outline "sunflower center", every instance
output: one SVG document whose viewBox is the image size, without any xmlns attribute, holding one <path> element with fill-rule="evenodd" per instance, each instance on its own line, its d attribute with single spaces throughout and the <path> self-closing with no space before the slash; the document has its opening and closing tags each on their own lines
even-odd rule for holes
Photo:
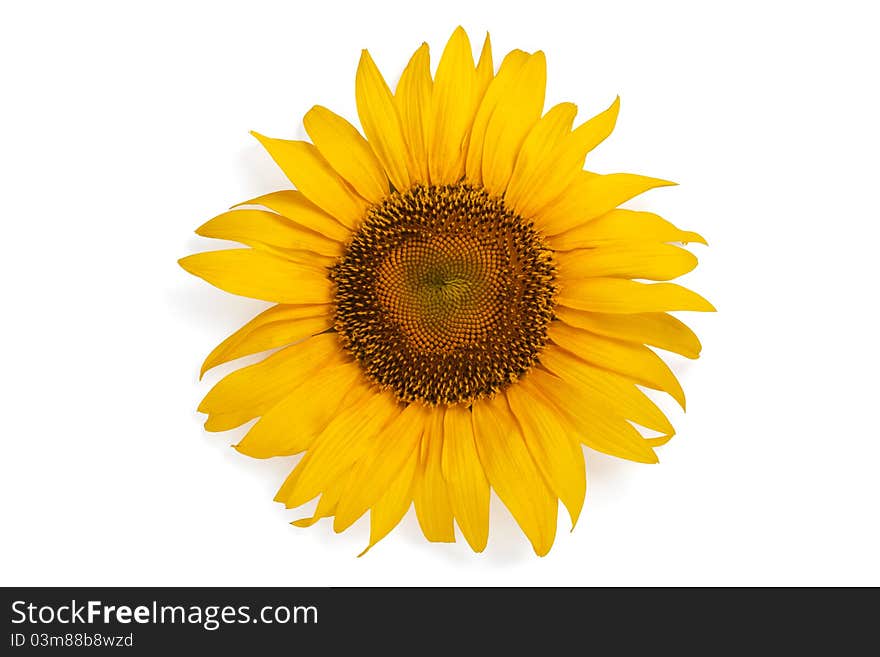
<svg viewBox="0 0 880 657">
<path fill-rule="evenodd" d="M 442 186 L 416 186 L 404 193 L 393 192 L 384 202 L 371 208 L 339 262 L 330 271 L 336 286 L 336 328 L 346 346 L 370 378 L 395 393 L 401 401 L 421 401 L 433 404 L 452 404 L 489 396 L 518 379 L 534 365 L 545 343 L 547 326 L 553 315 L 555 269 L 552 254 L 530 222 L 509 211 L 502 200 L 479 188 L 463 184 Z"/>
</svg>

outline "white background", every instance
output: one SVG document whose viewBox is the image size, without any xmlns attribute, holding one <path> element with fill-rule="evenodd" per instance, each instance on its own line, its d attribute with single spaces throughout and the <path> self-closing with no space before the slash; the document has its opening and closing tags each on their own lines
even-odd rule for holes
<svg viewBox="0 0 880 657">
<path fill-rule="evenodd" d="M 869 2 L 488 2 L 394 3 L 373 1 L 358 3 L 7 2 L 0 11 L 2 238 L 2 424 L 0 582 L 5 585 L 558 585 L 880 584 L 877 377 L 878 121 L 876 18 Z M 369 536 L 367 518 L 337 537 L 326 521 L 306 531 L 287 524 L 305 512 L 286 511 L 271 498 L 296 459 L 251 460 L 229 449 L 241 433 L 207 434 L 194 408 L 222 371 L 196 381 L 203 355 L 266 304 L 227 295 L 182 272 L 177 258 L 212 246 L 191 231 L 233 203 L 289 185 L 247 132 L 252 128 L 279 138 L 304 136 L 299 118 L 316 102 L 354 118 L 354 74 L 361 47 L 368 47 L 392 83 L 422 39 L 430 42 L 435 61 L 456 24 L 465 25 L 476 48 L 489 28 L 497 57 L 515 47 L 546 50 L 549 70 L 548 105 L 565 99 L 579 103 L 581 120 L 605 108 L 618 92 L 623 100 L 617 131 L 587 162 L 599 172 L 631 171 L 677 180 L 681 187 L 658 190 L 633 203 L 707 236 L 711 247 L 694 246 L 702 265 L 684 281 L 716 302 L 718 314 L 689 318 L 705 343 L 700 361 L 669 358 L 689 395 L 686 416 L 664 400 L 679 433 L 652 467 L 588 453 L 588 498 L 577 529 L 569 534 L 564 513 L 553 552 L 539 560 L 496 499 L 488 549 L 475 556 L 465 544 L 426 544 L 412 515 L 365 558 L 355 559 Z"/>
</svg>

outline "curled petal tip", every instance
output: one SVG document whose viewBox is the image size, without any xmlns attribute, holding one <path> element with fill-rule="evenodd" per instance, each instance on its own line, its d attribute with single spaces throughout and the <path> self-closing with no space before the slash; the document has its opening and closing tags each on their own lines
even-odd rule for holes
<svg viewBox="0 0 880 657">
<path fill-rule="evenodd" d="M 270 139 L 262 134 L 254 130 L 250 130 L 249 134 L 256 139 L 266 148 L 266 142 Z"/>
</svg>

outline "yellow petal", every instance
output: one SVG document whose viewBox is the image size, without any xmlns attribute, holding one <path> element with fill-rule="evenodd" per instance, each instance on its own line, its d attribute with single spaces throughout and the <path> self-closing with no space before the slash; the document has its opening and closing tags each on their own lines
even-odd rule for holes
<svg viewBox="0 0 880 657">
<path fill-rule="evenodd" d="M 568 384 L 576 388 L 580 396 L 590 400 L 597 413 L 604 415 L 618 415 L 650 429 L 670 436 L 674 433 L 674 429 L 660 409 L 627 377 L 591 365 L 551 343 L 541 352 L 541 364 Z"/>
<path fill-rule="evenodd" d="M 441 462 L 444 436 L 443 431 L 443 407 L 436 407 L 433 411 L 430 423 L 425 427 L 420 448 L 420 463 L 415 476 L 413 494 L 417 517 L 424 536 L 431 542 L 455 542 L 453 515 L 446 484 L 441 469 Z"/>
<path fill-rule="evenodd" d="M 530 541 L 536 554 L 543 556 L 549 552 L 555 538 L 557 515 L 557 501 L 548 487 L 531 456 L 503 395 L 497 395 L 494 399 L 476 401 L 473 407 L 474 434 L 477 451 L 485 473 L 491 485 Z"/>
<path fill-rule="evenodd" d="M 398 115 L 391 92 L 367 50 L 363 49 L 356 76 L 356 100 L 358 112 L 363 130 L 374 152 L 382 164 L 395 190 L 404 191 L 410 188 L 411 180 L 407 165 L 408 153 L 401 122 Z"/>
<path fill-rule="evenodd" d="M 506 389 L 505 393 L 512 412 L 518 423 L 529 452 L 554 493 L 567 508 L 574 528 L 583 505 L 586 487 L 585 463 L 580 447 L 573 436 L 560 419 L 559 415 L 534 383 L 532 377 L 525 377 Z"/>
<path fill-rule="evenodd" d="M 322 493 L 318 503 L 312 516 L 292 521 L 291 524 L 301 528 L 309 527 L 316 523 L 320 519 L 334 515 L 344 491 L 350 478 L 349 476 L 342 476 L 329 485 Z"/>
<path fill-rule="evenodd" d="M 430 57 L 428 45 L 424 42 L 414 54 L 400 77 L 394 96 L 394 104 L 397 110 L 408 150 L 408 171 L 412 182 L 426 184 L 430 182 L 428 170 L 427 127 L 430 115 L 430 107 L 433 84 L 430 71 Z"/>
<path fill-rule="evenodd" d="M 196 230 L 197 234 L 204 237 L 234 241 L 258 248 L 268 248 L 278 255 L 286 256 L 293 252 L 305 251 L 335 258 L 341 255 L 342 246 L 338 241 L 329 239 L 318 233 L 300 226 L 281 215 L 271 212 L 259 210 L 233 210 L 214 217 Z"/>
<path fill-rule="evenodd" d="M 565 156 L 571 156 L 571 162 L 575 164 L 576 169 L 580 170 L 588 153 L 595 148 L 613 132 L 619 113 L 620 100 L 618 95 L 607 109 L 588 120 L 576 128 L 567 141 Z"/>
<path fill-rule="evenodd" d="M 276 212 L 297 224 L 338 242 L 346 242 L 351 234 L 351 230 L 319 208 L 305 197 L 301 192 L 294 190 L 283 190 L 274 192 L 249 200 L 234 207 L 242 205 L 260 205 Z"/>
<path fill-rule="evenodd" d="M 241 357 L 293 343 L 326 330 L 333 325 L 332 308 L 328 305 L 306 305 L 300 306 L 276 305 L 258 315 L 218 345 L 206 358 L 201 369 L 200 376 L 213 367 Z"/>
<path fill-rule="evenodd" d="M 388 180 L 380 163 L 373 152 L 369 144 L 347 120 L 322 106 L 314 106 L 304 117 L 303 121 L 305 129 L 320 153 L 335 171 L 343 178 L 365 199 L 373 203 L 380 203 L 389 193 Z"/>
<path fill-rule="evenodd" d="M 652 213 L 621 209 L 615 209 L 601 216 L 583 223 L 561 234 L 550 237 L 549 242 L 551 247 L 559 252 L 579 248 L 589 248 L 619 241 L 658 242 L 679 242 L 684 243 L 695 242 L 706 244 L 705 239 L 697 233 L 680 230 L 671 223 Z"/>
<path fill-rule="evenodd" d="M 289 179 L 309 200 L 347 227 L 354 229 L 364 217 L 368 204 L 336 172 L 320 154 L 314 145 L 304 141 L 274 139 L 252 132 Z"/>
<path fill-rule="evenodd" d="M 365 452 L 373 441 L 379 440 L 384 427 L 401 411 L 392 395 L 375 391 L 355 404 L 341 409 L 340 413 L 330 422 L 276 494 L 276 501 L 284 502 L 288 508 L 299 506 L 312 499 L 339 477 L 348 472 L 350 468 Z"/>
<path fill-rule="evenodd" d="M 477 86 L 476 74 L 470 42 L 464 30 L 460 27 L 454 31 L 439 61 L 432 93 L 431 118 L 428 128 L 429 171 L 432 184 L 451 184 L 457 182 L 464 174 L 467 140 L 474 117 Z"/>
<path fill-rule="evenodd" d="M 490 488 L 476 450 L 473 433 L 471 411 L 459 404 L 448 408 L 444 418 L 444 437 L 442 453 L 442 471 L 447 484 L 448 492 L 454 515 L 462 532 L 472 549 L 477 552 L 483 551 L 487 543 L 489 527 Z"/>
<path fill-rule="evenodd" d="M 430 416 L 431 409 L 419 403 L 411 403 L 403 411 L 387 428 L 381 437 L 371 445 L 360 461 L 353 468 L 345 494 L 338 507 L 334 523 L 334 531 L 342 531 L 353 523 L 371 507 L 375 505 L 393 482 L 419 444 L 426 424 Z"/>
<path fill-rule="evenodd" d="M 211 432 L 221 432 L 230 430 L 248 422 L 256 417 L 256 413 L 249 409 L 242 411 L 234 411 L 227 413 L 216 413 L 210 414 L 204 423 L 205 430 Z"/>
<path fill-rule="evenodd" d="M 332 286 L 325 269 L 297 263 L 256 249 L 233 249 L 200 253 L 182 258 L 178 262 L 185 270 L 219 288 L 234 294 L 273 302 L 295 304 L 316 304 L 329 303 L 332 299 Z"/>
<path fill-rule="evenodd" d="M 715 312 L 715 307 L 698 294 L 673 283 L 643 283 L 615 278 L 582 278 L 561 282 L 558 300 L 559 304 L 571 308 L 596 312 L 613 313 L 665 312 L 671 310 L 691 310 L 701 312 Z"/>
<path fill-rule="evenodd" d="M 586 312 L 559 306 L 556 310 L 557 317 L 567 324 L 602 335 L 638 343 L 642 343 L 680 354 L 688 358 L 697 358 L 701 350 L 701 344 L 694 332 L 678 319 L 663 313 L 611 314 Z"/>
<path fill-rule="evenodd" d="M 541 370 L 535 370 L 529 374 L 529 380 L 547 397 L 569 435 L 578 437 L 583 444 L 598 451 L 622 458 L 644 463 L 654 463 L 658 460 L 650 444 L 640 435 L 638 431 L 621 416 L 606 412 L 595 404 L 595 399 L 580 388 Z"/>
<path fill-rule="evenodd" d="M 494 69 L 491 44 L 490 36 L 487 31 L 476 68 L 476 83 L 478 95 L 481 99 L 494 75 Z"/>
<path fill-rule="evenodd" d="M 488 87 L 494 76 L 494 72 L 489 33 L 487 32 L 475 71 L 475 89 L 472 107 L 472 112 L 475 116 L 478 108 L 479 108 Z M 467 159 L 469 151 L 469 147 L 473 132 L 473 122 L 471 122 L 470 128 L 467 133 L 462 148 L 465 161 L 465 174 L 467 170 Z"/>
<path fill-rule="evenodd" d="M 521 50 L 513 50 L 505 57 L 500 66 L 498 73 L 489 83 L 482 97 L 475 115 L 469 138 L 466 160 L 466 174 L 469 181 L 478 185 L 482 184 L 482 162 L 486 130 L 490 120 L 502 97 L 506 95 L 509 88 L 514 83 L 518 73 L 528 60 L 529 55 Z"/>
<path fill-rule="evenodd" d="M 541 209 L 539 227 L 546 235 L 555 235 L 564 232 L 615 209 L 619 205 L 632 198 L 654 188 L 676 185 L 672 182 L 635 174 L 623 173 L 600 175 L 588 172 L 580 172 L 570 183 L 568 187 L 552 204 L 546 205 Z"/>
<path fill-rule="evenodd" d="M 716 310 L 711 303 L 696 293 L 678 285 L 670 283 L 645 284 L 623 279 L 605 278 L 567 280 L 561 283 L 557 303 L 572 308 L 596 312 L 622 313 L 660 312 L 682 310 L 711 312 Z"/>
<path fill-rule="evenodd" d="M 287 347 L 254 364 L 230 373 L 213 386 L 198 407 L 199 412 L 211 414 L 247 410 L 253 413 L 250 417 L 256 417 L 282 399 L 320 368 L 341 362 L 341 350 L 336 334 L 324 334 L 309 339 L 301 343 Z"/>
<path fill-rule="evenodd" d="M 667 392 L 684 408 L 685 404 L 685 397 L 680 385 L 675 376 L 659 356 L 643 345 L 626 342 L 593 334 L 587 331 L 571 327 L 561 322 L 552 322 L 547 334 L 553 342 L 588 362 L 624 375 L 645 386 Z"/>
<path fill-rule="evenodd" d="M 507 204 L 524 216 L 532 216 L 524 214 L 528 208 L 530 200 L 539 190 L 543 184 L 547 169 L 553 165 L 555 155 L 563 145 L 570 132 L 571 126 L 577 113 L 577 106 L 571 103 L 560 103 L 549 110 L 532 128 L 523 143 L 518 155 L 505 195 Z"/>
<path fill-rule="evenodd" d="M 369 545 L 358 556 L 362 556 L 387 535 L 400 521 L 406 513 L 412 501 L 412 492 L 414 476 L 418 465 L 418 450 L 414 449 L 409 456 L 405 464 L 377 503 L 371 508 L 370 519 L 371 525 Z"/>
<path fill-rule="evenodd" d="M 340 408 L 349 403 L 357 403 L 369 393 L 369 387 L 359 382 L 361 375 L 359 366 L 352 362 L 327 366 L 320 362 L 311 375 L 303 379 L 269 410 L 263 416 L 235 447 L 239 452 L 254 458 L 267 458 L 298 453 L 309 448 L 336 415 Z"/>
<path fill-rule="evenodd" d="M 532 55 L 518 73 L 514 82 L 506 88 L 499 99 L 498 104 L 504 110 L 493 113 L 486 128 L 482 156 L 482 178 L 484 186 L 490 194 L 501 196 L 506 189 L 521 147 L 528 133 L 541 117 L 544 103 L 546 83 L 546 60 L 543 52 L 539 51 Z"/>
<path fill-rule="evenodd" d="M 655 280 L 668 280 L 676 278 L 694 269 L 697 264 L 697 258 L 690 252 L 672 245 L 661 243 L 614 243 L 588 249 L 583 249 L 555 254 L 561 278 L 616 277 Z"/>
<path fill-rule="evenodd" d="M 540 184 L 533 183 L 526 188 L 519 191 L 513 204 L 517 212 L 524 216 L 535 216 L 562 194 L 581 171 L 584 163 L 585 155 L 613 131 L 619 107 L 619 99 L 616 99 L 611 107 L 583 124 L 569 134 L 541 160 L 534 161 L 531 176 L 532 181 L 539 180 Z"/>
</svg>

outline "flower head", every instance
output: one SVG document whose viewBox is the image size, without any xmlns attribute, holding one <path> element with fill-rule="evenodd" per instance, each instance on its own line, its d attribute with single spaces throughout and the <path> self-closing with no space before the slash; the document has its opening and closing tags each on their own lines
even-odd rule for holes
<svg viewBox="0 0 880 657">
<path fill-rule="evenodd" d="M 314 516 L 293 523 L 304 527 L 331 515 L 339 532 L 369 511 L 372 547 L 399 522 L 413 502 L 424 535 L 431 541 L 454 541 L 454 522 L 474 550 L 483 550 L 488 540 L 490 492 L 493 488 L 541 556 L 554 542 L 558 501 L 562 500 L 575 524 L 585 496 L 585 468 L 581 445 L 638 462 L 656 462 L 655 448 L 674 435 L 669 421 L 638 385 L 666 392 L 684 406 L 684 395 L 673 373 L 648 345 L 696 358 L 701 348 L 697 337 L 668 311 L 714 309 L 702 296 L 667 281 L 694 269 L 696 257 L 673 243 L 704 242 L 700 235 L 680 230 L 655 214 L 618 208 L 621 203 L 668 181 L 626 173 L 602 175 L 583 170 L 585 156 L 613 131 L 619 101 L 575 128 L 576 106 L 564 102 L 544 112 L 545 54 L 510 51 L 495 73 L 488 36 L 476 65 L 467 35 L 459 27 L 447 45 L 432 78 L 427 44 L 416 50 L 393 93 L 365 50 L 356 73 L 356 99 L 363 135 L 345 119 L 318 105 L 303 118 L 311 143 L 256 136 L 296 188 L 254 198 L 204 224 L 199 235 L 240 242 L 248 248 L 199 253 L 180 260 L 186 270 L 227 291 L 275 303 L 219 345 L 207 358 L 202 371 L 243 356 L 281 348 L 259 362 L 230 373 L 212 388 L 199 407 L 210 431 L 223 431 L 260 418 L 235 448 L 257 459 L 306 452 L 275 498 L 293 508 L 320 496 Z M 657 434 L 647 438 L 634 424 Z"/>
</svg>

